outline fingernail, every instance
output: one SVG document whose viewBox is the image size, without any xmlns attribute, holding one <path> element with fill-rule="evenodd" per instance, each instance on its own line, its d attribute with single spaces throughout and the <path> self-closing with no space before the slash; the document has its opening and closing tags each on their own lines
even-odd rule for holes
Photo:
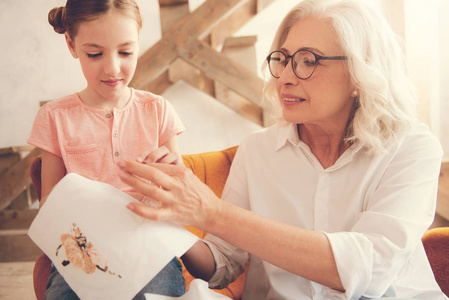
<svg viewBox="0 0 449 300">
<path fill-rule="evenodd" d="M 137 161 L 141 163 L 142 163 L 144 159 L 143 158 L 139 156 L 138 158 L 137 156 Z"/>
<path fill-rule="evenodd" d="M 119 161 L 118 163 L 117 161 L 117 166 L 122 169 L 125 167 L 125 162 L 123 161 Z"/>
<path fill-rule="evenodd" d="M 133 205 L 130 203 L 129 202 L 126 206 L 129 210 L 134 211 L 134 205 Z"/>
</svg>

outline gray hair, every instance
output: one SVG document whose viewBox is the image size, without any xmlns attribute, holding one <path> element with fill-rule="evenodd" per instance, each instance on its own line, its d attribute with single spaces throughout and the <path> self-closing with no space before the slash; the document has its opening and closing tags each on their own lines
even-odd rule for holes
<svg viewBox="0 0 449 300">
<path fill-rule="evenodd" d="M 416 117 L 417 92 L 407 74 L 405 57 L 401 40 L 394 32 L 383 15 L 365 1 L 361 0 L 303 0 L 289 11 L 278 28 L 273 42 L 270 51 L 278 50 L 285 41 L 288 33 L 292 27 L 297 21 L 310 16 L 314 16 L 330 20 L 339 37 L 344 54 L 348 57 L 347 64 L 350 78 L 360 92 L 353 108 L 355 112 L 347 125 L 345 137 L 345 141 L 351 144 L 360 142 L 366 152 L 374 155 L 382 151 L 390 144 L 405 134 Z M 265 98 L 278 114 L 279 108 L 274 78 L 270 78 L 265 82 L 264 92 Z M 266 61 L 263 66 L 263 72 L 267 71 Z"/>
</svg>

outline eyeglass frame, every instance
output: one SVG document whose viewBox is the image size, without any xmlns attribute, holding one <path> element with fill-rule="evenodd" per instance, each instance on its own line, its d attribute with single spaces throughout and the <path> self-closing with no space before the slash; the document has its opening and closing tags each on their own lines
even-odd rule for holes
<svg viewBox="0 0 449 300">
<path fill-rule="evenodd" d="M 286 62 L 284 66 L 284 71 L 285 69 L 289 63 L 298 52 L 308 52 L 310 53 L 314 56 L 316 61 L 312 72 L 308 77 L 304 78 L 300 77 L 296 72 L 294 66 L 293 68 L 293 63 L 291 64 L 293 72 L 297 78 L 302 79 L 304 80 L 309 78 L 313 75 L 320 60 L 346 60 L 349 58 L 346 56 L 323 56 L 315 53 L 309 50 L 304 49 L 300 49 L 291 55 L 288 55 L 284 53 L 284 52 L 280 50 L 276 50 L 272 52 L 268 55 L 266 59 L 267 59 L 268 68 L 272 76 L 277 79 L 281 77 L 279 76 L 275 76 L 272 71 L 270 67 L 270 65 L 271 55 L 276 52 L 282 53 L 286 58 L 285 60 Z"/>
</svg>

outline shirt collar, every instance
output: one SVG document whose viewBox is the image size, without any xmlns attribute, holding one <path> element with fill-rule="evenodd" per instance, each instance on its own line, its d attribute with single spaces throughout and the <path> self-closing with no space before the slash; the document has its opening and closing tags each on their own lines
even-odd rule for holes
<svg viewBox="0 0 449 300">
<path fill-rule="evenodd" d="M 286 123 L 280 125 L 279 133 L 276 147 L 276 151 L 278 151 L 282 148 L 286 146 L 287 144 L 291 144 L 294 147 L 303 149 L 306 152 L 313 156 L 310 149 L 308 145 L 301 140 L 300 139 L 298 133 L 297 124 L 291 123 Z"/>
<path fill-rule="evenodd" d="M 278 137 L 276 147 L 276 151 L 278 151 L 289 143 L 294 146 L 302 149 L 311 156 L 313 156 L 308 146 L 304 142 L 299 139 L 297 128 L 297 124 L 290 123 L 286 123 L 280 125 Z M 355 143 L 348 148 L 337 161 L 334 165 L 327 169 L 327 171 L 331 171 L 339 168 L 348 163 L 353 159 L 354 155 L 360 151 L 362 147 L 359 143 Z"/>
<path fill-rule="evenodd" d="M 276 151 L 280 150 L 281 148 L 285 146 L 287 142 L 289 142 L 293 145 L 299 147 L 301 141 L 300 141 L 297 130 L 297 124 L 289 123 L 285 123 L 287 124 L 282 124 L 280 125 L 278 137 L 276 147 Z"/>
</svg>

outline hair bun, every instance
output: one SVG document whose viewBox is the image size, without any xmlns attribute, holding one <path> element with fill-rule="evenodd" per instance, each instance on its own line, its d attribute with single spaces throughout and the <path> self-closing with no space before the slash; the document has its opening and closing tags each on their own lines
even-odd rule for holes
<svg viewBox="0 0 449 300">
<path fill-rule="evenodd" d="M 66 32 L 67 28 L 66 29 L 65 14 L 65 8 L 66 7 L 62 6 L 60 7 L 56 7 L 51 10 L 48 15 L 48 21 L 53 27 L 55 32 L 62 34 Z"/>
</svg>

